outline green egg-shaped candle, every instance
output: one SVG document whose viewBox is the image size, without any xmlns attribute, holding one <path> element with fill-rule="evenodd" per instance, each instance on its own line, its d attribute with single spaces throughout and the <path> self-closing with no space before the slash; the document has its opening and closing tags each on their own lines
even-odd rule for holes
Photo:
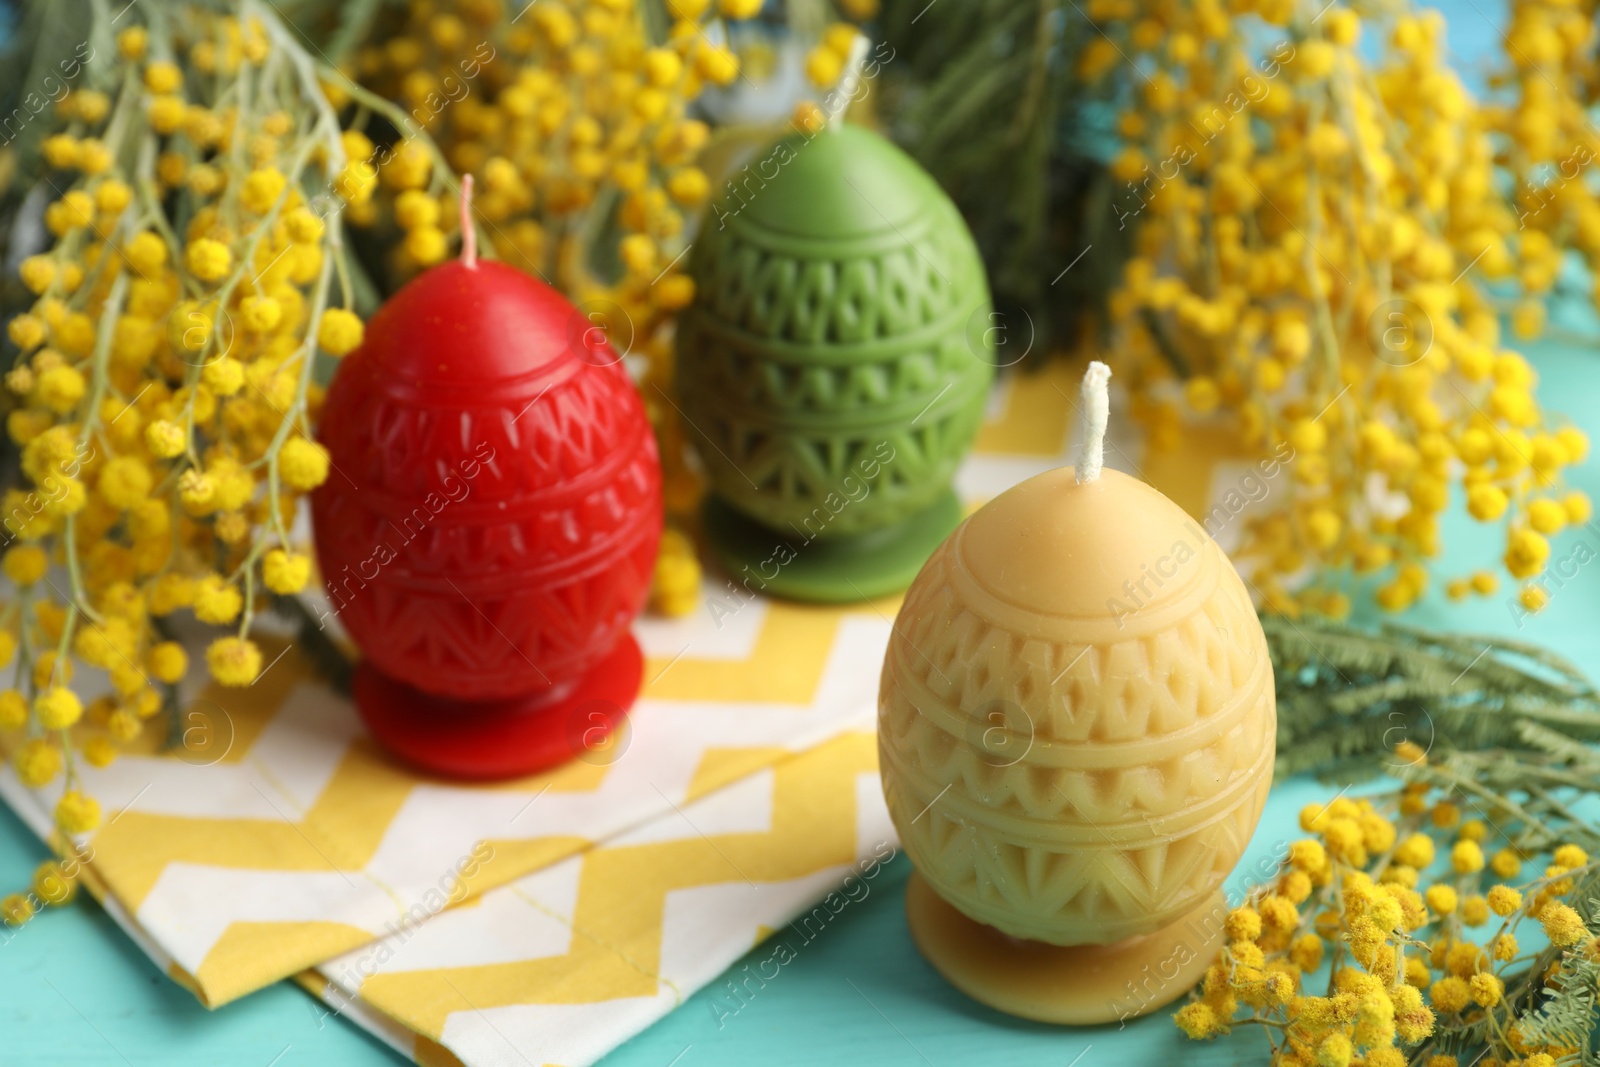
<svg viewBox="0 0 1600 1067">
<path fill-rule="evenodd" d="M 841 123 L 815 134 L 795 133 L 776 142 L 731 178 L 710 207 L 690 256 L 697 297 L 678 322 L 677 385 L 682 414 L 710 480 L 705 520 L 710 546 L 738 582 L 751 590 L 812 601 L 855 601 L 902 590 L 962 516 L 950 482 L 979 425 L 994 367 L 989 338 L 990 299 L 979 251 L 953 203 L 922 168 L 889 141 L 861 127 Z"/>
</svg>

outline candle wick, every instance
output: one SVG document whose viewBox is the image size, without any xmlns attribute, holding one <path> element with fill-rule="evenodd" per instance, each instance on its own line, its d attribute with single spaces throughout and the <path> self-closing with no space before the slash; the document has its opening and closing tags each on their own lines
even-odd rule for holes
<svg viewBox="0 0 1600 1067">
<path fill-rule="evenodd" d="M 840 79 L 825 107 L 826 124 L 830 132 L 836 132 L 842 124 L 842 116 L 856 92 L 862 77 L 862 70 L 870 42 L 865 34 L 858 33 L 854 39 Z"/>
<path fill-rule="evenodd" d="M 477 265 L 477 247 L 476 232 L 471 219 L 471 202 L 474 180 L 471 174 L 465 174 L 461 179 L 460 211 L 460 224 L 462 237 L 461 260 L 465 268 L 475 270 Z"/>
<path fill-rule="evenodd" d="M 1104 440 L 1108 419 L 1108 383 L 1111 376 L 1110 368 L 1103 362 L 1091 361 L 1083 378 L 1081 388 L 1083 428 L 1078 460 L 1076 466 L 1076 480 L 1079 484 L 1098 480 L 1103 467 Z"/>
</svg>

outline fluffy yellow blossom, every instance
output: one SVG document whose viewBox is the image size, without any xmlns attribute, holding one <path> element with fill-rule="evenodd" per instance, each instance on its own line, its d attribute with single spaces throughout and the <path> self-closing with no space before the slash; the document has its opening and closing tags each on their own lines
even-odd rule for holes
<svg viewBox="0 0 1600 1067">
<path fill-rule="evenodd" d="M 320 444 L 297 436 L 286 442 L 279 453 L 279 471 L 284 482 L 292 488 L 308 491 L 322 484 L 327 479 L 330 459 L 326 449 Z"/>
<path fill-rule="evenodd" d="M 263 295 L 252 295 L 241 301 L 240 310 L 242 322 L 247 331 L 257 334 L 269 333 L 276 329 L 282 319 L 282 306 L 275 298 Z"/>
<path fill-rule="evenodd" d="M 102 498 L 116 509 L 125 510 L 142 502 L 149 494 L 153 486 L 153 480 L 148 468 L 139 459 L 124 456 L 111 459 L 101 470 L 97 487 Z"/>
<path fill-rule="evenodd" d="M 1459 874 L 1473 873 L 1483 869 L 1485 862 L 1483 853 L 1477 842 L 1470 840 L 1460 840 L 1453 846 L 1451 855 L 1452 869 Z"/>
<path fill-rule="evenodd" d="M 1240 940 L 1233 942 L 1228 948 L 1228 953 L 1236 963 L 1251 967 L 1260 968 L 1264 967 L 1266 962 L 1264 954 L 1261 948 L 1253 942 Z"/>
<path fill-rule="evenodd" d="M 240 193 L 240 202 L 246 209 L 259 214 L 266 214 L 274 205 L 286 186 L 286 177 L 274 167 L 267 167 L 251 171 L 245 178 Z"/>
<path fill-rule="evenodd" d="M 148 596 L 149 612 L 158 617 L 164 616 L 194 603 L 198 584 L 192 579 L 184 575 L 169 572 L 160 576 L 151 584 Z"/>
<path fill-rule="evenodd" d="M 23 313 L 13 317 L 7 325 L 7 334 L 14 344 L 25 352 L 38 347 L 46 339 L 46 326 L 40 318 L 28 313 Z"/>
<path fill-rule="evenodd" d="M 1190 1039 L 1206 1040 L 1228 1032 L 1226 1020 L 1219 1018 L 1211 1006 L 1204 1002 L 1196 1001 L 1186 1005 L 1173 1016 L 1177 1024 Z"/>
<path fill-rule="evenodd" d="M 1321 844 L 1314 839 L 1300 839 L 1291 843 L 1287 861 L 1297 869 L 1308 872 L 1315 872 L 1327 865 L 1327 856 Z"/>
<path fill-rule="evenodd" d="M 1561 947 L 1568 947 L 1577 943 L 1589 935 L 1580 915 L 1571 907 L 1563 903 L 1553 902 L 1545 906 L 1538 914 L 1538 919 L 1551 943 Z"/>
<path fill-rule="evenodd" d="M 147 277 L 155 274 L 167 263 L 168 251 L 165 242 L 156 234 L 149 231 L 140 231 L 124 245 L 123 253 L 136 272 Z"/>
<path fill-rule="evenodd" d="M 21 693 L 14 689 L 0 690 L 0 730 L 11 731 L 20 729 L 26 724 L 28 716 L 28 703 Z"/>
<path fill-rule="evenodd" d="M 421 190 L 417 189 L 409 189 L 396 196 L 394 207 L 396 221 L 405 229 L 412 230 L 421 227 L 436 227 L 440 218 L 440 209 L 437 201 Z"/>
<path fill-rule="evenodd" d="M 35 870 L 31 884 L 35 896 L 49 906 L 61 906 L 69 902 L 75 897 L 77 890 L 77 881 L 57 861 L 51 860 L 43 863 Z"/>
<path fill-rule="evenodd" d="M 1478 484 L 1469 488 L 1467 498 L 1468 512 L 1479 521 L 1490 522 L 1498 519 L 1504 515 L 1509 504 L 1509 498 L 1503 488 L 1490 484 Z"/>
<path fill-rule="evenodd" d="M 176 92 L 181 86 L 183 81 L 181 71 L 174 63 L 167 61 L 151 62 L 146 68 L 144 74 L 144 84 L 152 93 L 167 94 Z"/>
<path fill-rule="evenodd" d="M 1396 758 L 1406 765 L 1414 766 L 1427 762 L 1427 751 L 1416 743 L 1411 741 L 1403 741 L 1396 745 L 1393 750 Z"/>
<path fill-rule="evenodd" d="M 1435 852 L 1433 841 L 1425 834 L 1411 834 L 1396 848 L 1394 856 L 1396 861 L 1420 869 L 1428 867 L 1433 863 Z"/>
<path fill-rule="evenodd" d="M 186 652 L 181 645 L 173 641 L 164 641 L 152 646 L 146 657 L 146 666 L 152 676 L 163 683 L 174 684 L 181 680 L 187 671 L 188 660 Z"/>
<path fill-rule="evenodd" d="M 677 171 L 668 179 L 667 190 L 674 200 L 681 204 L 693 206 L 700 203 L 706 199 L 710 192 L 709 182 L 704 172 L 697 167 L 686 167 Z"/>
<path fill-rule="evenodd" d="M 34 663 L 33 678 L 36 689 L 43 689 L 57 682 L 64 683 L 70 682 L 74 673 L 71 659 L 59 659 L 55 650 L 51 649 L 38 655 Z M 52 605 L 43 602 L 35 606 L 43 632 L 54 640 L 59 640 L 60 631 L 64 624 L 64 613 Z"/>
<path fill-rule="evenodd" d="M 110 738 L 98 735 L 86 739 L 82 745 L 82 756 L 92 766 L 99 768 L 110 766 L 116 759 L 118 754 L 116 746 Z"/>
<path fill-rule="evenodd" d="M 1519 873 L 1521 866 L 1521 859 L 1515 850 L 1507 848 L 1496 851 L 1490 862 L 1490 868 L 1494 874 L 1503 879 L 1509 879 L 1514 877 Z"/>
<path fill-rule="evenodd" d="M 67 134 L 56 134 L 44 139 L 40 146 L 41 153 L 50 166 L 60 169 L 68 169 L 76 166 L 79 158 L 79 140 Z"/>
<path fill-rule="evenodd" d="M 1545 537 L 1529 528 L 1513 529 L 1509 537 L 1504 559 L 1505 566 L 1512 575 L 1520 579 L 1530 578 L 1542 569 L 1550 553 L 1550 544 Z"/>
<path fill-rule="evenodd" d="M 432 225 L 419 225 L 407 234 L 402 245 L 406 253 L 416 262 L 421 265 L 430 265 L 442 261 L 449 252 L 448 242 L 442 230 Z"/>
<path fill-rule="evenodd" d="M 305 555 L 287 552 L 281 549 L 272 549 L 267 552 L 263 560 L 263 571 L 264 581 L 269 590 L 282 595 L 298 593 L 306 586 L 310 573 L 310 559 Z"/>
<path fill-rule="evenodd" d="M 1262 918 L 1256 910 L 1248 906 L 1241 906 L 1230 911 L 1225 922 L 1225 928 L 1230 939 L 1234 941 L 1248 941 L 1260 936 L 1263 927 Z"/>
<path fill-rule="evenodd" d="M 1445 952 L 1443 966 L 1451 973 L 1464 978 L 1469 977 L 1483 967 L 1486 963 L 1486 954 L 1478 945 L 1469 941 L 1458 941 L 1449 944 Z"/>
<path fill-rule="evenodd" d="M 285 227 L 292 241 L 301 244 L 310 244 L 320 241 L 326 232 L 326 223 L 306 207 L 298 207 L 284 214 Z"/>
<path fill-rule="evenodd" d="M 1369 919 L 1383 935 L 1387 935 L 1399 928 L 1405 919 L 1405 910 L 1399 898 L 1386 885 L 1383 892 L 1375 894 L 1368 906 L 1367 911 Z"/>
<path fill-rule="evenodd" d="M 257 679 L 261 669 L 261 652 L 253 642 L 233 637 L 222 637 L 212 642 L 206 653 L 208 665 L 213 676 L 223 685 L 237 687 L 248 686 Z"/>
<path fill-rule="evenodd" d="M 1504 990 L 1503 982 L 1497 977 L 1488 973 L 1478 973 L 1469 978 L 1469 989 L 1472 1001 L 1483 1007 L 1492 1007 L 1499 1003 Z"/>
<path fill-rule="evenodd" d="M 1293 929 L 1298 922 L 1299 916 L 1295 905 L 1283 896 L 1273 894 L 1263 899 L 1258 906 L 1263 926 L 1268 929 L 1285 930 Z"/>
<path fill-rule="evenodd" d="M 78 145 L 76 167 L 86 175 L 99 175 L 109 170 L 113 162 L 112 154 L 104 143 L 95 139 L 86 139 Z M 113 214 L 118 213 L 131 199 L 127 186 L 113 179 L 103 182 L 96 192 L 96 204 L 101 210 Z"/>
<path fill-rule="evenodd" d="M 37 295 L 47 291 L 56 280 L 58 273 L 55 261 L 49 257 L 42 255 L 36 255 L 25 258 L 19 266 L 19 274 L 25 286 Z"/>
<path fill-rule="evenodd" d="M 1426 962 L 1415 956 L 1409 956 L 1406 961 L 1404 980 L 1409 985 L 1418 989 L 1425 989 L 1432 982 L 1432 974 Z"/>
<path fill-rule="evenodd" d="M 106 725 L 109 733 L 118 741 L 126 743 L 138 737 L 142 731 L 142 724 L 137 714 L 128 709 L 119 709 L 108 717 Z"/>
<path fill-rule="evenodd" d="M 1363 833 L 1357 820 L 1345 816 L 1327 819 L 1322 831 L 1324 844 L 1332 857 L 1357 866 L 1364 865 L 1366 858 L 1366 847 Z"/>
<path fill-rule="evenodd" d="M 1302 871 L 1291 871 L 1284 875 L 1280 883 L 1279 892 L 1284 898 L 1297 905 L 1307 900 L 1314 889 L 1314 885 L 1309 875 Z"/>
<path fill-rule="evenodd" d="M 1372 969 L 1385 942 L 1386 931 L 1370 919 L 1361 918 L 1351 921 L 1347 939 L 1353 955 L 1364 966 Z"/>
<path fill-rule="evenodd" d="M 0 918 L 10 927 L 20 927 L 31 919 L 35 911 L 32 900 L 26 894 L 14 893 L 0 899 Z"/>
<path fill-rule="evenodd" d="M 1553 863 L 1570 869 L 1584 866 L 1589 863 L 1589 857 L 1586 851 L 1576 844 L 1564 844 L 1557 848 L 1552 855 Z"/>
<path fill-rule="evenodd" d="M 96 205 L 102 214 L 114 217 L 121 214 L 132 201 L 133 191 L 126 183 L 116 179 L 107 179 L 100 184 L 95 193 Z"/>
<path fill-rule="evenodd" d="M 144 432 L 145 443 L 152 454 L 161 459 L 169 459 L 184 453 L 188 439 L 183 427 L 174 422 L 159 418 L 146 426 Z"/>
<path fill-rule="evenodd" d="M 1314 934 L 1308 933 L 1295 939 L 1290 949 L 1290 960 L 1304 972 L 1308 973 L 1314 971 L 1320 966 L 1323 956 L 1323 941 Z"/>
<path fill-rule="evenodd" d="M 669 616 L 682 616 L 690 613 L 698 606 L 701 584 L 701 567 L 691 548 L 675 549 L 669 547 L 669 541 L 665 538 L 653 572 L 651 595 L 651 602 L 656 609 Z"/>
<path fill-rule="evenodd" d="M 48 558 L 42 549 L 32 545 L 17 545 L 7 550 L 0 565 L 9 579 L 18 586 L 26 587 L 32 585 L 43 578 L 48 568 Z"/>
<path fill-rule="evenodd" d="M 342 357 L 360 346 L 363 338 L 364 328 L 360 319 L 353 313 L 344 309 L 335 308 L 325 311 L 318 329 L 318 345 L 331 356 Z"/>
<path fill-rule="evenodd" d="M 233 396 L 243 387 L 245 380 L 243 366 L 236 360 L 225 356 L 214 360 L 205 365 L 201 373 L 201 381 L 213 394 L 219 397 Z"/>
<path fill-rule="evenodd" d="M 85 395 L 87 384 L 81 372 L 69 365 L 61 364 L 53 366 L 39 374 L 36 395 L 43 405 L 60 414 L 64 414 L 72 410 Z"/>
<path fill-rule="evenodd" d="M 46 208 L 45 217 L 46 226 L 55 236 L 64 237 L 81 228 L 88 226 L 94 219 L 95 206 L 93 198 L 84 190 L 74 188 Z"/>
<path fill-rule="evenodd" d="M 1350 1037 L 1343 1033 L 1335 1032 L 1325 1036 L 1317 1046 L 1315 1057 L 1316 1067 L 1349 1067 L 1352 1061 L 1353 1049 Z"/>
<path fill-rule="evenodd" d="M 1451 885 L 1437 884 L 1430 887 L 1425 894 L 1425 899 L 1430 909 L 1438 915 L 1451 915 L 1456 909 L 1458 900 L 1456 891 Z"/>
<path fill-rule="evenodd" d="M 705 46 L 695 52 L 695 68 L 698 73 L 713 84 L 723 86 L 730 85 L 739 74 L 739 61 L 737 56 L 727 48 L 716 46 Z"/>
<path fill-rule="evenodd" d="M 1433 984 L 1430 991 L 1430 997 L 1434 1010 L 1448 1014 L 1460 1011 L 1470 1002 L 1470 989 L 1466 979 L 1452 975 L 1440 979 Z"/>
<path fill-rule="evenodd" d="M 370 200 L 377 185 L 377 169 L 369 162 L 363 159 L 350 162 L 334 180 L 333 187 L 335 192 L 352 205 L 359 206 Z"/>
<path fill-rule="evenodd" d="M 74 725 L 82 715 L 83 709 L 80 700 L 72 690 L 63 686 L 54 686 L 39 694 L 34 703 L 34 712 L 41 726 L 52 730 L 67 729 Z"/>
<path fill-rule="evenodd" d="M 204 281 L 213 282 L 218 281 L 227 275 L 232 266 L 232 254 L 227 245 L 209 238 L 200 238 L 190 244 L 186 253 L 186 265 L 194 275 Z"/>
<path fill-rule="evenodd" d="M 100 824 L 101 812 L 98 802 L 93 798 L 76 790 L 67 790 L 57 801 L 55 812 L 56 825 L 63 833 L 71 835 L 87 833 L 97 828 Z"/>
<path fill-rule="evenodd" d="M 813 84 L 820 88 L 829 88 L 838 83 L 843 72 L 846 57 L 834 49 L 824 45 L 813 50 L 807 55 L 805 63 L 805 72 Z"/>
<path fill-rule="evenodd" d="M 195 616 L 203 622 L 219 625 L 230 623 L 237 617 L 243 605 L 242 597 L 237 587 L 220 576 L 213 573 L 201 579 L 194 587 L 193 604 Z"/>
<path fill-rule="evenodd" d="M 188 469 L 180 476 L 178 484 L 179 495 L 184 504 L 192 511 L 202 513 L 214 498 L 216 491 L 216 480 L 205 473 L 194 469 Z"/>
</svg>

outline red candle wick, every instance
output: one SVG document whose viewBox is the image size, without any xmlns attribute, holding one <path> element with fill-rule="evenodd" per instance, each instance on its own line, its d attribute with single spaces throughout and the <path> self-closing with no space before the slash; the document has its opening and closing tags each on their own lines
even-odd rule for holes
<svg viewBox="0 0 1600 1067">
<path fill-rule="evenodd" d="M 462 176 L 460 203 L 460 222 L 462 238 L 461 260 L 466 268 L 475 270 L 477 265 L 477 250 L 476 233 L 471 218 L 471 200 L 474 181 L 470 173 Z"/>
</svg>

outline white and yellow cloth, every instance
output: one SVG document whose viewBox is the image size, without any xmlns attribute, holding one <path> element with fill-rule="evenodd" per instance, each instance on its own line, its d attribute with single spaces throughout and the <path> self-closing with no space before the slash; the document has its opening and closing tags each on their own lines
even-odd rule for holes
<svg viewBox="0 0 1600 1067">
<path fill-rule="evenodd" d="M 393 762 L 367 738 L 350 704 L 326 688 L 292 648 L 248 690 L 209 688 L 197 696 L 211 756 L 187 762 L 164 754 L 157 741 L 83 777 L 107 815 L 92 840 L 86 879 L 108 910 L 170 975 L 213 1007 L 292 975 L 343 1014 L 423 1064 L 589 1064 L 682 1002 L 765 936 L 886 857 L 896 845 L 879 792 L 872 731 L 877 679 L 896 603 L 817 607 L 717 595 L 721 579 L 711 574 L 701 610 L 684 620 L 644 619 L 635 628 L 647 655 L 644 690 L 629 719 L 626 749 L 611 761 L 577 762 L 529 779 L 485 787 L 427 779 Z M 977 447 L 957 478 L 962 497 L 974 504 L 1035 473 L 1069 462 L 1079 368 L 1058 361 L 1038 374 L 1010 378 L 994 394 Z M 1225 448 L 1144 457 L 1114 412 L 1108 463 L 1149 479 L 1193 513 L 1203 512 Z M 49 836 L 57 786 L 35 793 L 21 786 L 8 765 L 0 774 L 0 794 L 40 836 Z"/>
</svg>

